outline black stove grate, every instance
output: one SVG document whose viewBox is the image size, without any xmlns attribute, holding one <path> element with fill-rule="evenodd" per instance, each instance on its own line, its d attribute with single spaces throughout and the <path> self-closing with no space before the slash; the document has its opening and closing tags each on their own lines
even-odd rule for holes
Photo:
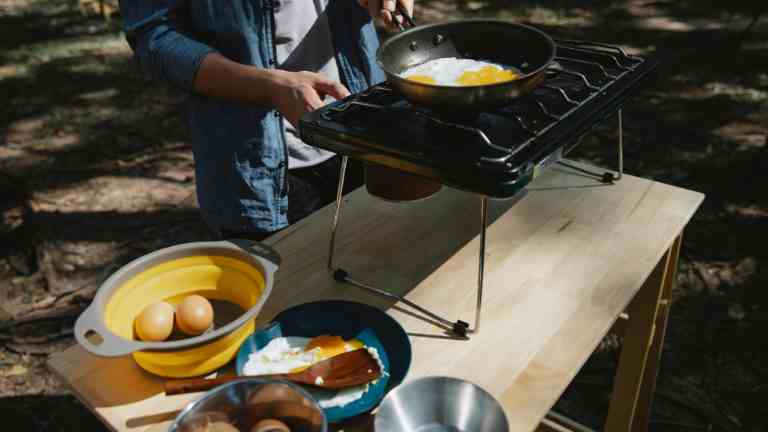
<svg viewBox="0 0 768 432">
<path fill-rule="evenodd" d="M 454 187 L 496 197 L 512 196 L 530 181 L 535 166 L 558 157 L 564 148 L 598 123 L 616 112 L 642 78 L 655 68 L 656 61 L 629 54 L 619 47 L 606 44 L 558 39 L 556 62 L 548 69 L 546 80 L 529 95 L 516 99 L 503 108 L 478 113 L 468 117 L 446 117 L 410 103 L 383 84 L 322 108 L 303 117 L 301 127 L 302 138 L 310 144 L 371 162 L 382 164 L 436 180 Z"/>
</svg>

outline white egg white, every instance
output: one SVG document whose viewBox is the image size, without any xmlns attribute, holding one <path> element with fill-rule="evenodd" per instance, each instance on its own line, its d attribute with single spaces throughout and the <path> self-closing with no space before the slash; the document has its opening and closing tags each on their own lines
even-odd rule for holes
<svg viewBox="0 0 768 432">
<path fill-rule="evenodd" d="M 416 75 L 428 76 L 435 80 L 436 85 L 456 86 L 459 78 L 464 72 L 471 71 L 477 71 L 487 66 L 493 67 L 499 70 L 505 69 L 500 65 L 488 62 L 470 59 L 465 59 L 453 57 L 445 57 L 431 60 L 421 64 L 408 68 L 399 75 L 404 78 Z"/>
<path fill-rule="evenodd" d="M 316 351 L 305 352 L 304 348 L 310 340 L 309 338 L 293 337 L 282 337 L 273 339 L 262 349 L 251 354 L 243 369 L 244 375 L 257 375 L 283 373 L 288 373 L 297 368 L 309 366 L 316 361 Z"/>
</svg>

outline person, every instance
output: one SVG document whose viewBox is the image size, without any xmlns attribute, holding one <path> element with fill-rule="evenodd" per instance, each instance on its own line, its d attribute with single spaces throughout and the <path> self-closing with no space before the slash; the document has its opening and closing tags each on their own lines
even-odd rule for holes
<svg viewBox="0 0 768 432">
<path fill-rule="evenodd" d="M 403 18 L 396 14 L 395 0 L 119 0 L 127 39 L 142 70 L 151 76 L 168 82 L 190 93 L 187 118 L 191 132 L 196 174 L 198 202 L 204 219 L 214 232 L 224 237 L 242 237 L 260 239 L 293 223 L 333 199 L 338 171 L 338 157 L 330 152 L 304 144 L 298 133 L 299 120 L 303 114 L 329 102 L 363 90 L 386 79 L 375 60 L 378 41 L 374 19 L 392 27 Z M 410 14 L 414 0 L 399 0 Z"/>
</svg>

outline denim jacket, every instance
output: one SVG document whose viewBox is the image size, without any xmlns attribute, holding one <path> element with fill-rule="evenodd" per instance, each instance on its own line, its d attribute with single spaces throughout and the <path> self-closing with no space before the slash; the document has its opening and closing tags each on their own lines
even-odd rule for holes
<svg viewBox="0 0 768 432">
<path fill-rule="evenodd" d="M 274 231 L 287 226 L 287 154 L 281 114 L 266 107 L 214 100 L 192 93 L 189 101 L 188 120 L 192 135 L 199 203 L 207 223 L 216 230 Z M 127 38 L 142 69 L 151 76 L 165 80 L 185 90 L 191 90 L 195 76 L 203 57 L 212 52 L 217 52 L 234 61 L 262 68 L 274 68 L 276 64 L 274 37 L 274 0 L 120 0 L 121 11 L 124 18 Z M 368 12 L 354 0 L 331 0 L 326 8 L 341 80 L 353 94 L 385 79 L 375 61 L 378 39 Z"/>
</svg>

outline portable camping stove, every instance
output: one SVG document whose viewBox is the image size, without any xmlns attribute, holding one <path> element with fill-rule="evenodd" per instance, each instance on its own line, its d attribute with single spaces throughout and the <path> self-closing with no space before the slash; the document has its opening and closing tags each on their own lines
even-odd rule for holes
<svg viewBox="0 0 768 432">
<path fill-rule="evenodd" d="M 623 173 L 623 131 L 621 106 L 633 90 L 658 65 L 655 60 L 628 54 L 619 46 L 581 41 L 558 40 L 556 61 L 547 72 L 547 79 L 531 94 L 514 100 L 503 108 L 460 116 L 440 114 L 412 104 L 394 92 L 384 83 L 305 115 L 301 121 L 301 137 L 306 143 L 342 154 L 335 213 L 332 222 L 328 267 L 336 279 L 377 294 L 396 299 L 444 325 L 456 335 L 462 336 L 479 331 L 481 319 L 488 198 L 519 199 L 540 168 L 555 163 L 568 164 L 560 160 L 565 153 L 579 143 L 584 134 L 616 112 L 618 120 L 618 171 L 602 173 L 586 172 L 607 183 L 620 180 Z M 474 327 L 461 320 L 450 321 L 400 296 L 356 280 L 334 263 L 335 241 L 342 208 L 342 191 L 349 157 L 393 168 L 481 196 L 479 264 L 476 309 Z"/>
</svg>

